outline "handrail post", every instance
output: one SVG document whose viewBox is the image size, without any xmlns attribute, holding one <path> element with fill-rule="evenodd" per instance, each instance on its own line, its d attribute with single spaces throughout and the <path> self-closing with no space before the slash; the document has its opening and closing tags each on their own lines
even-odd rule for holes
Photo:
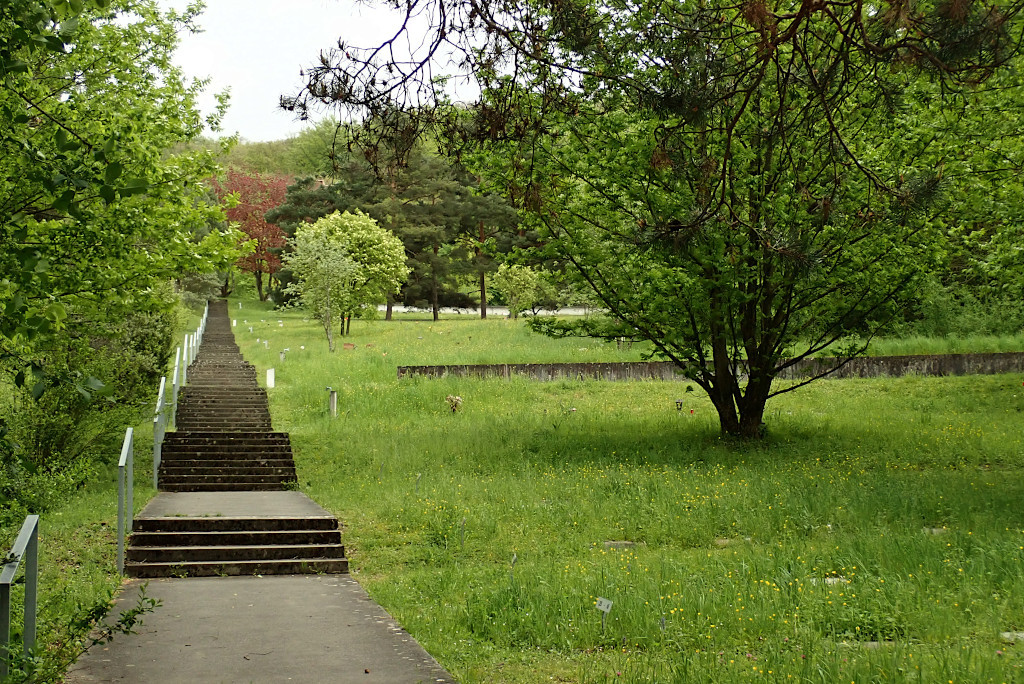
<svg viewBox="0 0 1024 684">
<path fill-rule="evenodd" d="M 126 529 L 131 523 L 133 516 L 133 427 L 128 427 L 126 431 L 118 466 L 118 497 L 117 544 L 117 569 L 119 574 L 124 574 L 125 552 L 125 537 Z"/>
<path fill-rule="evenodd" d="M 189 353 L 188 350 L 188 342 L 189 336 L 186 334 L 183 346 L 183 350 L 181 372 L 181 381 L 180 386 L 183 386 L 187 384 L 187 368 L 189 364 L 188 357 Z"/>
<path fill-rule="evenodd" d="M 35 644 L 37 629 L 38 571 L 38 516 L 32 528 L 32 532 L 26 550 L 26 566 L 24 622 L 23 642 L 24 654 L 28 657 Z"/>
<path fill-rule="evenodd" d="M 10 632 L 11 586 L 23 558 L 26 562 L 24 611 L 23 649 L 26 658 L 30 656 L 35 645 L 38 590 L 38 535 L 39 515 L 28 515 L 25 519 L 11 552 L 12 561 L 0 566 L 0 680 L 9 675 L 10 651 Z"/>
<path fill-rule="evenodd" d="M 176 351 L 172 383 L 171 409 L 170 424 L 176 425 L 176 415 L 179 385 L 179 370 L 181 355 L 181 347 L 179 346 Z"/>
<path fill-rule="evenodd" d="M 124 521 L 125 499 L 125 479 L 124 466 L 119 463 L 118 470 L 118 501 L 117 524 L 117 570 L 118 574 L 123 574 L 124 564 Z"/>
<path fill-rule="evenodd" d="M 166 427 L 166 400 L 165 396 L 166 386 L 166 376 L 161 377 L 153 422 L 153 485 L 156 489 L 158 485 L 158 474 L 160 465 L 162 458 L 162 444 Z"/>
</svg>

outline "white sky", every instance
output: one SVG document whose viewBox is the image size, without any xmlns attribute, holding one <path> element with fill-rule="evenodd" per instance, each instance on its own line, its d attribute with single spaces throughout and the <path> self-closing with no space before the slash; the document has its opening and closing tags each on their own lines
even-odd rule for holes
<svg viewBox="0 0 1024 684">
<path fill-rule="evenodd" d="M 230 107 L 222 123 L 221 135 L 239 134 L 243 140 L 260 141 L 282 139 L 297 133 L 309 124 L 294 120 L 294 115 L 279 109 L 278 104 L 281 94 L 295 94 L 303 84 L 299 70 L 316 62 L 321 51 L 336 47 L 339 36 L 347 43 L 359 46 L 377 45 L 398 27 L 400 18 L 393 13 L 359 4 L 354 0 L 207 0 L 207 7 L 198 22 L 205 32 L 192 35 L 184 34 L 175 60 L 189 78 L 211 78 L 201 109 L 205 115 L 214 109 L 213 93 L 230 89 Z M 181 10 L 188 4 L 188 0 L 158 0 L 161 7 Z"/>
</svg>

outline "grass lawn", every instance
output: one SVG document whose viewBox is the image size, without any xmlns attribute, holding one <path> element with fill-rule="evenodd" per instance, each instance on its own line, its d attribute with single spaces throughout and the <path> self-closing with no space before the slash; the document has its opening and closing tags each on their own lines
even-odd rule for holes
<svg viewBox="0 0 1024 684">
<path fill-rule="evenodd" d="M 589 340 L 554 341 L 529 333 L 520 322 L 466 317 L 434 321 L 353 322 L 352 348 L 328 354 L 322 330 L 300 312 L 275 313 L 250 302 L 229 309 L 243 354 L 261 369 L 275 367 L 277 386 L 269 394 L 276 428 L 292 433 L 301 488 L 344 521 L 346 542 L 356 578 L 461 682 L 611 681 L 1024 682 L 1024 643 L 1010 644 L 1000 634 L 1024 630 L 1024 392 L 1020 376 L 822 381 L 768 404 L 769 439 L 747 446 L 720 439 L 711 403 L 683 383 L 530 382 L 520 379 L 396 379 L 397 364 L 636 360 L 640 353 Z M 339 391 L 339 417 L 327 415 L 327 385 Z M 604 624 L 595 604 L 599 596 L 613 602 Z M 449 409 L 448 394 L 464 399 L 457 413 Z"/>
</svg>

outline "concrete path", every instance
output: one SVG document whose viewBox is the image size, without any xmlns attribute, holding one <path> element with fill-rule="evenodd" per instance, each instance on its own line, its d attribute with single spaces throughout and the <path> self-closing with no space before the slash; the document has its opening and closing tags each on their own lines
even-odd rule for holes
<svg viewBox="0 0 1024 684">
<path fill-rule="evenodd" d="M 66 683 L 133 682 L 148 684 L 274 682 L 315 682 L 377 684 L 406 684 L 452 682 L 456 681 L 348 575 L 331 575 L 280 575 L 160 579 L 127 581 L 111 614 L 113 618 L 136 604 L 141 586 L 147 585 L 146 595 L 161 600 L 161 605 L 144 617 L 135 634 L 118 636 L 108 645 L 94 647 L 69 670 Z M 332 515 L 304 494 L 295 491 L 245 491 L 237 492 L 160 492 L 136 518 L 231 518 L 237 520 L 282 517 L 312 518 Z"/>
<path fill-rule="evenodd" d="M 93 647 L 69 672 L 65 681 L 71 684 L 101 682 L 135 682 L 149 684 L 270 682 L 306 682 L 380 684 L 447 683 L 455 680 L 347 575 L 293 575 L 289 576 L 195 578 L 149 580 L 146 595 L 161 600 L 163 604 L 145 617 L 136 634 L 117 636 L 109 645 Z M 142 580 L 128 581 L 114 607 L 117 614 L 135 604 Z"/>
</svg>

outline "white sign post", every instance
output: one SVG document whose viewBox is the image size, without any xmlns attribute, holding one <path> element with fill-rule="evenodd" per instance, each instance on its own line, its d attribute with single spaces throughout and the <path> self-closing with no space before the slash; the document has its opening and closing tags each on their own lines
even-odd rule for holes
<svg viewBox="0 0 1024 684">
<path fill-rule="evenodd" d="M 602 614 L 602 635 L 605 631 L 606 619 L 613 605 L 612 601 L 599 596 L 596 602 L 596 607 Z"/>
</svg>

